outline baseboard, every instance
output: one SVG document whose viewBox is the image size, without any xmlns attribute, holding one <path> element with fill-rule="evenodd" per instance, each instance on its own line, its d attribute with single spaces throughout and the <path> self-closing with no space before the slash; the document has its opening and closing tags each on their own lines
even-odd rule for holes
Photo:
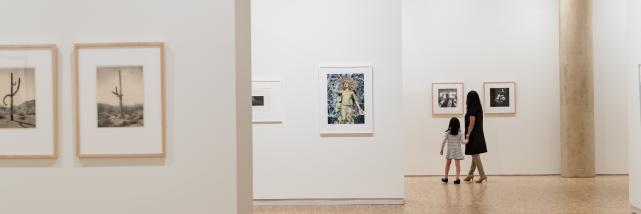
<svg viewBox="0 0 641 214">
<path fill-rule="evenodd" d="M 291 205 L 289 206 L 310 205 L 404 205 L 404 199 L 400 198 L 391 198 L 387 199 L 254 199 L 254 205 L 259 206 L 284 206 Z"/>
<path fill-rule="evenodd" d="M 634 214 L 641 214 L 641 209 L 637 208 L 639 207 L 631 206 L 631 208 Z"/>
<path fill-rule="evenodd" d="M 489 176 L 536 176 L 560 176 L 560 174 L 486 174 Z M 443 175 L 422 174 L 421 174 L 413 174 L 409 175 L 405 175 L 404 177 L 408 178 L 419 177 L 442 177 Z M 630 176 L 627 174 L 598 174 L 595 176 Z M 461 175 L 464 176 L 466 175 Z"/>
<path fill-rule="evenodd" d="M 560 176 L 560 174 L 487 174 L 487 176 L 506 176 L 504 177 L 513 176 Z M 406 175 L 403 177 L 410 178 L 431 177 L 441 177 L 444 175 L 440 175 L 422 174 L 414 174 L 412 175 Z M 462 174 L 461 176 L 467 176 Z"/>
</svg>

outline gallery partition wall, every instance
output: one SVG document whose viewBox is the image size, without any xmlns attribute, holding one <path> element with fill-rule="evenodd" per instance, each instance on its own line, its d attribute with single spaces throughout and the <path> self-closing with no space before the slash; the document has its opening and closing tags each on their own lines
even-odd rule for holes
<svg viewBox="0 0 641 214">
<path fill-rule="evenodd" d="M 256 102 L 254 108 L 262 112 L 271 106 L 265 92 L 280 88 L 280 93 L 271 93 L 273 98 L 282 100 L 280 118 L 275 122 L 254 124 L 254 196 L 259 204 L 358 203 L 403 203 L 404 196 L 402 127 L 400 114 L 401 108 L 401 1 L 379 0 L 342 0 L 308 1 L 297 3 L 286 0 L 252 1 L 252 57 L 254 81 L 278 80 L 278 84 L 262 85 L 260 92 L 264 102 Z"/>
<path fill-rule="evenodd" d="M 67 0 L 56 1 L 27 0 L 3 2 L 0 24 L 3 28 L 0 40 L 0 91 L 9 95 L 0 112 L 0 130 L 4 140 L 0 141 L 0 204 L 3 213 L 65 213 L 72 214 L 93 213 L 97 214 L 120 213 L 161 214 L 190 213 L 251 213 L 251 109 L 249 100 L 251 84 L 250 13 L 249 0 L 186 1 L 124 0 L 90 2 Z M 75 91 L 73 73 L 76 62 L 79 84 Z M 75 119 L 81 120 L 79 133 L 74 129 Z M 73 54 L 75 44 L 79 44 L 77 55 Z M 108 43 L 116 46 L 91 45 Z M 37 47 L 32 44 L 53 44 Z M 24 52 L 16 47 L 27 47 Z"/>
</svg>

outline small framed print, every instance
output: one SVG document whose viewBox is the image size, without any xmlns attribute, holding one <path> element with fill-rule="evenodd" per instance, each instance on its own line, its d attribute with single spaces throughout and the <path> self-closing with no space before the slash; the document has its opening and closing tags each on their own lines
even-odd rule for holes
<svg viewBox="0 0 641 214">
<path fill-rule="evenodd" d="M 57 98 L 58 94 L 57 85 L 57 50 L 55 45 L 0 45 L 0 93 L 2 100 L 0 104 L 0 133 L 3 139 L 0 143 L 0 159 L 43 158 L 57 158 L 58 152 L 58 107 Z"/>
<path fill-rule="evenodd" d="M 164 43 L 106 43 L 104 44 L 76 44 L 74 54 L 74 70 L 76 101 L 76 153 L 79 158 L 107 158 L 120 157 L 127 158 L 150 157 L 165 157 L 166 152 L 165 123 L 164 68 Z"/>
<path fill-rule="evenodd" d="M 354 65 L 352 66 L 320 66 L 319 79 L 319 92 L 320 120 L 320 134 L 374 134 L 373 123 L 373 88 L 372 66 L 368 65 Z"/>
<path fill-rule="evenodd" d="M 516 83 L 512 81 L 510 82 L 484 82 L 484 95 L 485 113 L 490 114 L 516 114 Z"/>
<path fill-rule="evenodd" d="M 282 91 L 280 79 L 275 78 L 269 79 L 262 79 L 258 78 L 258 79 L 252 82 L 252 101 L 253 123 L 282 123 L 282 110 L 281 95 Z"/>
<path fill-rule="evenodd" d="M 464 108 L 465 104 L 464 97 L 464 83 L 432 83 L 432 111 L 433 115 L 459 115 L 464 113 Z"/>
</svg>

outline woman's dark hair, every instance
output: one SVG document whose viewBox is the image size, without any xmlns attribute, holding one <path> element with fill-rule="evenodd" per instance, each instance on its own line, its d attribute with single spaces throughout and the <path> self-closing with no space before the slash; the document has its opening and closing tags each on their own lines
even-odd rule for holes
<svg viewBox="0 0 641 214">
<path fill-rule="evenodd" d="M 458 135 L 460 131 L 460 123 L 458 118 L 454 117 L 453 116 L 450 120 L 448 127 L 448 130 L 445 132 L 447 132 L 451 135 Z"/>
<path fill-rule="evenodd" d="M 482 114 L 483 112 L 481 103 L 480 98 L 477 92 L 475 91 L 470 91 L 467 95 L 466 102 L 467 112 L 471 112 L 478 113 Z"/>
</svg>

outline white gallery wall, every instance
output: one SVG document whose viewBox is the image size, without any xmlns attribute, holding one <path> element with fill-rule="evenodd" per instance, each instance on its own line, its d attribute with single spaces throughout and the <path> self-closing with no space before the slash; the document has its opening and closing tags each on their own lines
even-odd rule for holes
<svg viewBox="0 0 641 214">
<path fill-rule="evenodd" d="M 630 175 L 629 179 L 630 185 L 630 197 L 631 205 L 641 210 L 641 155 L 638 154 L 641 149 L 641 104 L 640 100 L 641 92 L 641 77 L 639 73 L 641 62 L 641 27 L 641 14 L 637 12 L 641 10 L 641 1 L 637 0 L 628 0 L 627 11 L 628 23 L 627 21 L 628 37 L 628 46 L 629 60 L 626 64 L 625 70 L 628 78 L 626 82 L 628 86 L 628 110 L 628 118 L 629 165 Z"/>
<path fill-rule="evenodd" d="M 236 87 L 247 89 L 243 97 L 249 97 L 249 74 L 245 83 L 236 80 L 235 33 L 235 0 L 208 1 L 204 0 L 171 1 L 167 0 L 138 0 L 85 1 L 65 0 L 56 1 L 36 0 L 18 1 L 3 1 L 0 16 L 0 44 L 43 43 L 57 44 L 59 48 L 60 110 L 60 157 L 56 160 L 0 160 L 0 207 L 2 213 L 29 214 L 39 213 L 96 214 L 130 213 L 145 214 L 206 213 L 249 213 L 251 192 L 246 189 L 237 194 L 237 185 L 249 187 L 251 164 L 246 161 L 249 151 L 237 151 L 237 134 L 251 135 L 249 127 L 245 130 L 236 129 L 236 113 L 250 114 L 249 103 L 237 112 Z M 136 42 L 140 41 L 160 41 L 166 44 L 166 80 L 168 156 L 164 159 L 105 159 L 77 160 L 74 155 L 73 104 L 71 77 L 71 55 L 74 42 Z M 249 183 L 239 184 L 237 180 Z"/>
<path fill-rule="evenodd" d="M 403 148 L 401 114 L 401 2 L 394 0 L 327 0 L 323 1 L 255 0 L 252 4 L 252 49 L 253 77 L 278 77 L 282 80 L 283 96 L 283 124 L 254 124 L 254 193 L 256 199 L 403 199 Z M 355 64 L 372 64 L 374 83 L 374 136 L 320 136 L 319 131 L 319 116 L 318 64 Z"/>
<path fill-rule="evenodd" d="M 628 0 L 593 0 L 593 34 L 594 46 L 593 52 L 594 56 L 595 130 L 596 171 L 600 174 L 628 174 L 628 130 L 620 128 L 622 121 L 626 121 L 628 115 L 627 102 L 629 95 L 626 82 L 628 76 L 626 70 L 627 62 L 627 19 L 626 12 Z"/>
<path fill-rule="evenodd" d="M 443 174 L 444 157 L 438 154 L 442 138 L 450 117 L 436 117 L 431 115 L 431 82 L 465 82 L 465 91 L 474 90 L 481 92 L 484 81 L 516 81 L 517 113 L 513 116 L 486 116 L 484 125 L 489 154 L 482 156 L 487 174 L 558 174 L 560 169 L 559 47 L 558 0 L 498 0 L 482 1 L 460 0 L 450 1 L 428 0 L 403 0 L 403 108 L 405 133 L 406 137 L 405 172 L 410 175 Z M 463 164 L 463 169 L 469 168 L 467 159 Z M 462 115 L 458 117 L 463 121 Z"/>
<path fill-rule="evenodd" d="M 449 117 L 436 117 L 431 115 L 431 82 L 465 82 L 465 91 L 474 90 L 481 91 L 485 81 L 516 81 L 517 99 L 517 115 L 497 116 L 485 115 L 485 131 L 489 152 L 483 156 L 486 172 L 492 174 L 560 174 L 560 157 L 559 44 L 559 0 L 499 0 L 481 1 L 461 0 L 449 1 L 427 0 L 403 0 L 403 113 L 406 142 L 405 163 L 405 173 L 409 175 L 442 175 L 444 158 L 438 154 L 442 133 L 447 127 Z M 625 55 L 625 16 L 621 12 L 624 1 L 594 0 L 594 37 L 596 148 L 597 174 L 627 174 L 627 130 L 615 126 L 626 119 L 626 103 L 625 84 L 620 84 L 627 77 L 623 71 L 621 62 Z M 465 161 L 463 169 L 468 168 L 469 161 Z"/>
</svg>

